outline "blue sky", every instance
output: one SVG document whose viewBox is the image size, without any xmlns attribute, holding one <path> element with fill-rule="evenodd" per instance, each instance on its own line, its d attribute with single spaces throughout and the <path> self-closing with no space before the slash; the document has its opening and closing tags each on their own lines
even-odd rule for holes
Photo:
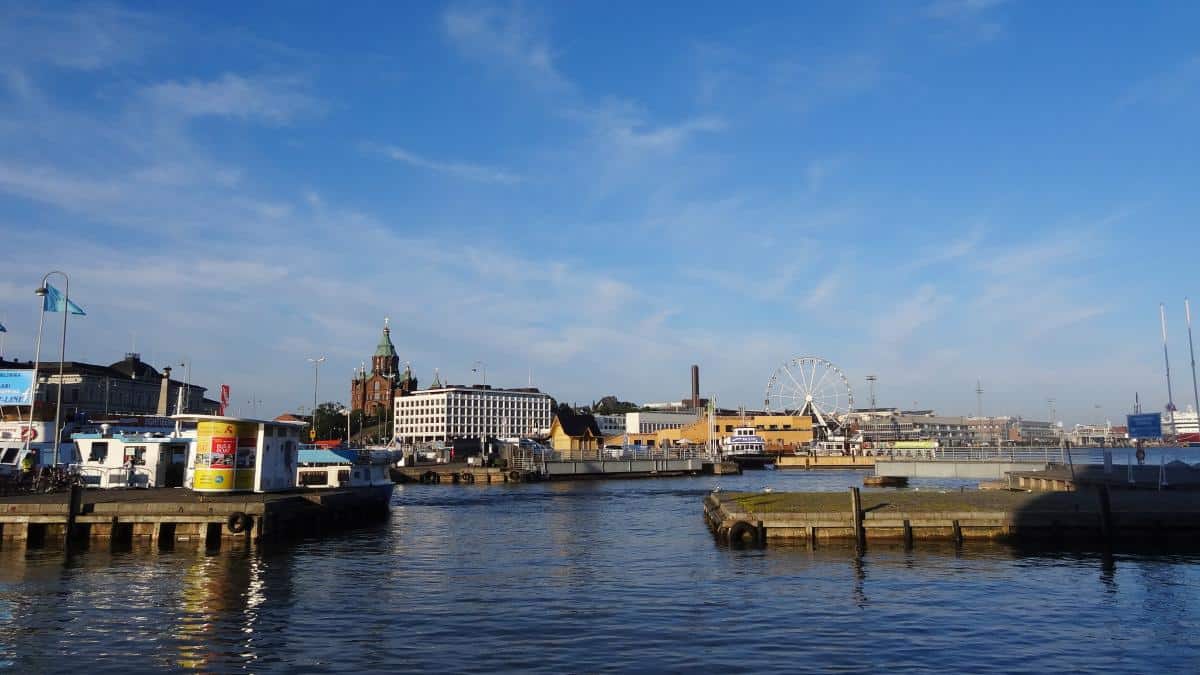
<svg viewBox="0 0 1200 675">
<path fill-rule="evenodd" d="M 989 0 L 761 5 L 738 11 L 727 3 L 344 3 L 46 4 L 0 3 L 0 238 L 8 255 L 0 286 L 0 322 L 9 328 L 4 354 L 31 358 L 38 309 L 31 292 L 43 272 L 59 267 L 72 273 L 72 295 L 90 314 L 72 324 L 69 358 L 110 363 L 133 345 L 157 366 L 192 359 L 195 379 L 212 388 L 227 382 L 244 413 L 250 399 L 271 413 L 311 401 L 310 355 L 323 354 L 321 399 L 346 399 L 351 370 L 373 350 L 384 315 L 402 357 L 426 383 L 437 367 L 451 382 L 471 382 L 473 362 L 484 361 L 492 384 L 536 384 L 563 400 L 585 402 L 609 393 L 640 402 L 686 395 L 689 364 L 701 364 L 703 389 L 725 405 L 758 405 L 771 371 L 792 355 L 820 355 L 843 367 L 864 403 L 866 374 L 878 374 L 879 404 L 973 414 L 975 379 L 983 380 L 985 413 L 1045 418 L 1049 396 L 1067 423 L 1122 417 L 1138 390 L 1147 408 L 1165 405 L 1157 303 L 1167 301 L 1177 403 L 1191 401 L 1182 298 L 1195 292 L 1200 52 L 1194 37 L 1200 9 L 1195 3 L 1042 3 Z"/>
</svg>

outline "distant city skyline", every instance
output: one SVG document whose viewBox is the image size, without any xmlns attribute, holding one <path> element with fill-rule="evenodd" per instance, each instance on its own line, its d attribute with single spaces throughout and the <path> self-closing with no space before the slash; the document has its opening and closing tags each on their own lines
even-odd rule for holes
<svg viewBox="0 0 1200 675">
<path fill-rule="evenodd" d="M 1053 6 L 1021 1 L 936 0 L 818 7 L 787 2 L 753 15 L 713 2 L 681 10 L 630 3 L 464 3 L 338 7 L 217 3 L 165 6 L 150 3 L 0 4 L 0 235 L 8 254 L 0 289 L 5 358 L 32 359 L 37 323 L 36 281 L 53 268 L 71 274 L 71 295 L 89 314 L 71 318 L 67 359 L 110 364 L 132 350 L 156 367 L 190 362 L 195 380 L 212 391 L 231 384 L 233 405 L 274 412 L 312 405 L 312 354 L 322 354 L 319 399 L 348 402 L 352 372 L 371 355 L 386 315 L 401 364 L 408 361 L 421 381 L 475 382 L 478 361 L 496 386 L 534 385 L 563 401 L 589 402 L 609 394 L 639 402 L 683 399 L 690 394 L 689 365 L 701 365 L 701 392 L 727 407 L 760 407 L 767 379 L 779 364 L 799 354 L 825 357 L 846 371 L 859 406 L 868 405 L 867 375 L 875 375 L 877 404 L 973 416 L 980 381 L 984 414 L 1049 418 L 1049 398 L 1065 423 L 1122 422 L 1138 393 L 1145 411 L 1161 411 L 1167 403 L 1157 305 L 1166 302 L 1175 402 L 1181 411 L 1194 404 L 1182 298 L 1191 295 L 1199 159 L 1192 142 L 1200 106 L 1200 50 L 1194 39 L 1200 5 Z M 42 358 L 57 359 L 58 325 L 48 321 Z"/>
</svg>

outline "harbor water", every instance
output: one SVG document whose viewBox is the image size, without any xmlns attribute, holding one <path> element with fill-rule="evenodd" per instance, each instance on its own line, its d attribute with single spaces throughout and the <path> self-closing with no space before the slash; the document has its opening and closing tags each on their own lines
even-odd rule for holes
<svg viewBox="0 0 1200 675">
<path fill-rule="evenodd" d="M 1000 545 L 872 547 L 860 558 L 844 546 L 731 550 L 717 546 L 702 522 L 701 501 L 717 484 L 724 490 L 841 490 L 860 484 L 865 472 L 762 471 L 736 476 L 476 486 L 397 485 L 390 519 L 376 526 L 257 552 L 175 550 L 86 551 L 67 559 L 60 550 L 0 549 L 0 669 L 16 672 L 141 672 L 195 669 L 212 672 L 358 672 L 835 671 L 1009 672 L 1033 671 L 1194 672 L 1200 653 L 1200 556 L 1018 552 Z M 964 483 L 913 481 L 918 490 L 958 489 Z"/>
</svg>

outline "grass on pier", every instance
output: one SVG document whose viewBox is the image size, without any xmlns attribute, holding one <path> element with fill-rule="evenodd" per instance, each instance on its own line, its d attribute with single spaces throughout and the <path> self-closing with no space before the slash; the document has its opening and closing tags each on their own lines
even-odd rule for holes
<svg viewBox="0 0 1200 675">
<path fill-rule="evenodd" d="M 1060 512 L 1095 511 L 1098 506 L 1096 494 L 1084 492 L 1042 492 L 909 490 L 864 491 L 860 492 L 864 512 L 890 513 L 939 512 L 1008 512 L 1017 511 Z M 722 501 L 734 501 L 742 511 L 753 513 L 847 513 L 850 509 L 850 494 L 843 492 L 730 493 L 721 495 Z M 1114 491 L 1111 496 L 1113 511 L 1135 511 L 1200 512 L 1200 493 L 1192 492 Z"/>
</svg>

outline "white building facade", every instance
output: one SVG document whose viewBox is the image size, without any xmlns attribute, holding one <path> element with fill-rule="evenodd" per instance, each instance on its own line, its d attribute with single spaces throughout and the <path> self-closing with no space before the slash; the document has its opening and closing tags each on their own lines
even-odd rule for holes
<svg viewBox="0 0 1200 675">
<path fill-rule="evenodd" d="M 625 425 L 624 432 L 632 434 L 638 434 L 653 433 L 663 429 L 680 428 L 696 421 L 698 417 L 694 411 L 681 412 L 633 412 L 625 414 Z"/>
<path fill-rule="evenodd" d="M 395 439 L 404 443 L 443 442 L 465 438 L 514 437 L 547 433 L 551 423 L 551 396 L 533 389 L 494 389 L 484 386 L 448 387 L 418 391 L 394 398 Z"/>
<path fill-rule="evenodd" d="M 626 413 L 618 414 L 598 414 L 594 415 L 598 427 L 602 435 L 606 437 L 624 433 L 626 433 Z"/>
</svg>

